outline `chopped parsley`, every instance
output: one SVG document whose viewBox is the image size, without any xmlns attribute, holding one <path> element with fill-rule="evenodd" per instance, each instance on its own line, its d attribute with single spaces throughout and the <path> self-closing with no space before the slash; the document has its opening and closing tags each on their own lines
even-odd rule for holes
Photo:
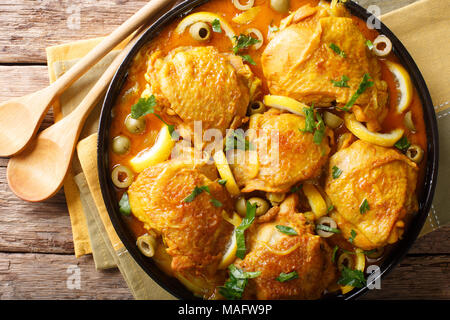
<svg viewBox="0 0 450 320">
<path fill-rule="evenodd" d="M 233 49 L 234 54 L 239 55 L 241 56 L 243 60 L 248 62 L 253 65 L 257 65 L 256 64 L 250 55 L 244 55 L 239 52 L 243 50 L 247 49 L 253 45 L 254 45 L 261 42 L 262 41 L 249 35 L 241 34 L 238 36 L 234 36 L 235 41 L 235 45 Z"/>
<path fill-rule="evenodd" d="M 333 264 L 335 262 L 336 254 L 339 248 L 338 246 L 335 246 L 332 253 L 332 257 L 331 260 Z"/>
<path fill-rule="evenodd" d="M 346 56 L 345 52 L 340 49 L 336 44 L 332 43 L 330 43 L 329 46 L 334 52 L 343 58 L 347 57 Z"/>
<path fill-rule="evenodd" d="M 313 133 L 315 126 L 315 118 L 314 109 L 312 105 L 311 107 L 307 108 L 303 108 L 303 109 L 305 116 L 305 127 L 302 131 L 300 128 L 300 131 L 304 132 L 308 132 Z"/>
<path fill-rule="evenodd" d="M 368 50 L 372 50 L 374 46 L 371 40 L 367 40 L 366 42 L 366 46 L 370 49 Z"/>
<path fill-rule="evenodd" d="M 279 276 L 275 279 L 280 282 L 284 282 L 296 279 L 298 278 L 298 274 L 297 271 L 293 271 L 289 273 L 285 273 L 281 272 Z"/>
<path fill-rule="evenodd" d="M 407 150 L 411 145 L 406 136 L 403 136 L 401 139 L 396 142 L 394 146 L 403 152 Z"/>
<path fill-rule="evenodd" d="M 183 200 L 185 203 L 189 203 L 193 201 L 199 195 L 205 191 L 206 192 L 209 194 L 210 194 L 210 191 L 208 186 L 199 186 L 201 187 L 196 186 L 195 187 L 191 194 Z"/>
<path fill-rule="evenodd" d="M 119 210 L 122 214 L 126 216 L 130 216 L 131 214 L 131 209 L 127 192 L 125 192 L 119 202 Z"/>
<path fill-rule="evenodd" d="M 222 31 L 222 30 L 221 26 L 220 21 L 219 19 L 215 19 L 214 21 L 213 19 L 212 26 L 212 30 L 217 33 L 221 33 Z"/>
<path fill-rule="evenodd" d="M 312 107 L 307 108 L 303 108 L 305 116 L 305 129 L 299 129 L 299 131 L 305 133 L 305 132 L 314 133 L 313 138 L 313 142 L 317 145 L 321 144 L 325 135 L 326 127 L 322 118 L 319 113 L 314 113 L 314 105 L 310 106 Z M 316 121 L 317 118 L 317 123 Z"/>
<path fill-rule="evenodd" d="M 303 185 L 301 184 L 300 184 L 296 186 L 293 186 L 290 190 L 291 193 L 295 193 L 302 189 Z"/>
<path fill-rule="evenodd" d="M 226 179 L 222 179 L 218 181 L 219 184 L 223 186 L 226 185 L 227 181 Z"/>
<path fill-rule="evenodd" d="M 349 242 L 353 244 L 354 240 L 357 235 L 356 231 L 355 233 L 355 230 L 352 229 L 350 235 L 351 233 L 351 237 L 349 238 Z"/>
<path fill-rule="evenodd" d="M 276 229 L 282 233 L 286 234 L 287 235 L 298 235 L 297 231 L 291 227 L 280 225 L 276 225 Z"/>
<path fill-rule="evenodd" d="M 212 198 L 211 197 L 210 201 L 213 205 L 215 207 L 222 207 L 223 205 L 219 200 Z"/>
<path fill-rule="evenodd" d="M 317 113 L 316 116 L 318 121 L 316 125 L 316 129 L 314 133 L 313 140 L 313 142 L 317 145 L 321 145 L 322 142 L 325 135 L 325 130 L 326 128 L 323 120 L 319 113 Z"/>
<path fill-rule="evenodd" d="M 343 171 L 339 168 L 337 166 L 333 166 L 332 169 L 332 175 L 333 179 L 335 179 L 339 178 Z"/>
<path fill-rule="evenodd" d="M 253 59 L 250 55 L 240 55 L 243 60 L 248 62 L 252 65 L 256 65 L 255 61 Z"/>
<path fill-rule="evenodd" d="M 332 80 L 331 81 L 335 87 L 344 87 L 349 88 L 348 82 L 349 80 L 348 76 L 344 75 L 343 74 L 340 81 Z"/>
<path fill-rule="evenodd" d="M 361 82 L 357 90 L 350 99 L 344 107 L 340 108 L 341 110 L 349 112 L 352 107 L 355 103 L 356 101 L 366 90 L 374 85 L 374 81 L 370 81 L 370 75 L 367 73 L 365 73 Z"/>
<path fill-rule="evenodd" d="M 259 276 L 262 272 L 245 272 L 241 269 L 238 268 L 233 264 L 228 267 L 229 271 L 229 279 L 225 282 L 224 286 L 219 287 L 219 293 L 228 300 L 232 300 L 241 299 L 243 295 L 244 291 L 249 279 L 255 278 Z"/>
<path fill-rule="evenodd" d="M 367 199 L 364 199 L 359 209 L 361 214 L 363 214 L 370 210 L 370 207 L 368 202 Z"/>
<path fill-rule="evenodd" d="M 226 152 L 230 150 L 238 149 L 246 151 L 247 150 L 252 150 L 253 148 L 251 144 L 245 137 L 244 131 L 240 129 L 233 131 L 231 135 L 230 133 L 226 138 L 225 145 L 225 149 L 224 151 Z"/>
<path fill-rule="evenodd" d="M 156 105 L 156 99 L 154 95 L 149 96 L 151 97 L 145 98 L 140 98 L 137 103 L 132 106 L 131 109 L 131 116 L 133 119 L 137 119 L 148 114 L 154 113 L 154 108 Z"/>
<path fill-rule="evenodd" d="M 341 276 L 339 280 L 338 279 L 338 284 L 343 285 L 348 285 L 353 287 L 360 288 L 364 287 L 366 284 L 366 280 L 362 271 L 358 270 L 353 270 L 345 266 L 343 266 L 343 270 L 341 272 Z"/>
<path fill-rule="evenodd" d="M 237 246 L 236 256 L 241 259 L 244 259 L 246 254 L 245 234 L 245 230 L 249 228 L 254 221 L 255 220 L 256 208 L 256 202 L 255 204 L 251 204 L 251 203 L 247 201 L 246 206 L 246 215 L 239 226 L 236 228 L 235 233 L 236 238 Z"/>
<path fill-rule="evenodd" d="M 321 224 L 317 224 L 319 225 L 316 225 L 316 230 L 320 230 L 328 232 L 331 232 L 337 234 L 342 232 L 339 229 L 330 227 L 331 226 Z"/>
<path fill-rule="evenodd" d="M 334 211 L 335 206 L 334 208 L 334 205 L 331 205 L 331 206 L 327 208 L 327 214 L 331 212 L 333 209 Z"/>
</svg>

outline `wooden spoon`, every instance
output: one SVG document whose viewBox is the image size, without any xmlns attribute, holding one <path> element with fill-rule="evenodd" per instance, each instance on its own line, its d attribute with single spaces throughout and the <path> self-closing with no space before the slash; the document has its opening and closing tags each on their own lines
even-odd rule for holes
<svg viewBox="0 0 450 320">
<path fill-rule="evenodd" d="M 152 0 L 112 33 L 107 37 L 66 73 L 50 86 L 32 94 L 20 98 L 16 98 L 0 104 L 0 157 L 8 157 L 17 154 L 23 150 L 37 131 L 49 107 L 57 96 L 61 94 L 104 56 L 141 26 L 154 14 L 174 0 Z"/>
<path fill-rule="evenodd" d="M 10 159 L 7 169 L 7 177 L 8 183 L 12 191 L 19 197 L 24 200 L 32 202 L 39 202 L 48 199 L 58 192 L 62 185 L 70 165 L 74 150 L 85 121 L 90 112 L 102 96 L 124 58 L 146 28 L 142 27 L 140 32 L 114 60 L 94 86 L 78 106 L 69 115 L 40 133 L 20 154 Z"/>
</svg>

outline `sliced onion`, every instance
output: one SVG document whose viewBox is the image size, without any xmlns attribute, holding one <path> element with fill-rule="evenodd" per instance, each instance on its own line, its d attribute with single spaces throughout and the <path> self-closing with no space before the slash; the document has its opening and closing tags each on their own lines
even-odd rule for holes
<svg viewBox="0 0 450 320">
<path fill-rule="evenodd" d="M 246 30 L 247 35 L 248 34 L 252 33 L 256 35 L 256 36 L 260 42 L 257 42 L 259 43 L 253 45 L 254 49 L 257 50 L 261 48 L 264 42 L 264 38 L 262 34 L 258 29 L 254 28 L 250 28 Z"/>
<path fill-rule="evenodd" d="M 325 225 L 335 229 L 337 228 L 337 224 L 333 218 L 327 216 L 323 216 L 317 220 L 317 225 Z M 317 233 L 320 237 L 327 238 L 333 236 L 335 233 L 318 229 L 317 232 Z"/>
<path fill-rule="evenodd" d="M 392 50 L 392 43 L 389 38 L 384 35 L 379 35 L 373 42 L 373 47 L 372 49 L 375 54 L 376 55 L 380 57 L 386 57 Z M 385 47 L 382 49 L 378 49 L 378 45 L 385 43 Z"/>
<path fill-rule="evenodd" d="M 121 165 L 117 165 L 113 170 L 111 176 L 113 184 L 117 187 L 122 189 L 125 188 L 129 187 L 132 183 L 134 179 L 134 174 L 128 167 Z"/>
<path fill-rule="evenodd" d="M 343 119 L 330 112 L 326 111 L 324 113 L 324 120 L 327 126 L 333 129 L 335 129 L 339 127 L 343 122 Z"/>
<path fill-rule="evenodd" d="M 414 123 L 412 119 L 412 115 L 411 111 L 408 111 L 405 115 L 404 120 L 404 124 L 412 133 L 416 132 L 416 129 Z"/>
<path fill-rule="evenodd" d="M 255 0 L 248 0 L 247 3 L 248 4 L 242 5 L 240 2 L 240 0 L 232 0 L 234 6 L 239 10 L 248 10 L 253 7 Z"/>
</svg>

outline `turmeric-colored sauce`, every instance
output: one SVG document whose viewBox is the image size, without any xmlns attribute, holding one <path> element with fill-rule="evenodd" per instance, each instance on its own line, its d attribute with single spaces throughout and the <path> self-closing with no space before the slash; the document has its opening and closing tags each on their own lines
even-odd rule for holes
<svg viewBox="0 0 450 320">
<path fill-rule="evenodd" d="M 128 166 L 129 161 L 144 149 L 149 148 L 154 144 L 160 130 L 164 124 L 155 115 L 146 115 L 146 130 L 141 134 L 130 134 L 125 126 L 125 119 L 130 114 L 132 105 L 136 103 L 144 90 L 147 83 L 144 76 L 147 70 L 147 60 L 152 53 L 158 50 L 162 52 L 164 56 L 174 49 L 181 46 L 214 46 L 221 52 L 231 52 L 233 45 L 225 33 L 212 33 L 211 39 L 205 42 L 196 41 L 192 38 L 187 29 L 181 36 L 173 31 L 182 19 L 177 19 L 161 31 L 159 35 L 141 49 L 140 53 L 134 60 L 129 71 L 129 75 L 123 87 L 113 110 L 114 117 L 110 132 L 110 139 L 120 135 L 128 137 L 131 141 L 131 150 L 125 155 L 120 156 L 110 151 L 110 170 L 120 164 Z M 232 22 L 232 18 L 242 12 L 234 7 L 231 0 L 213 0 L 197 8 L 192 12 L 207 11 L 216 13 L 225 19 L 232 27 L 238 36 L 249 28 L 256 28 L 261 31 L 264 36 L 264 43 L 260 49 L 249 48 L 248 53 L 257 64 L 249 66 L 254 74 L 263 81 L 262 94 L 269 94 L 261 65 L 261 56 L 268 42 L 269 26 L 280 26 L 280 21 L 288 15 L 277 12 L 270 8 L 270 1 L 260 0 L 255 0 L 255 6 L 260 6 L 261 10 L 256 19 L 248 24 L 240 25 Z M 409 141 L 420 146 L 423 150 L 427 149 L 426 131 L 421 102 L 416 90 L 414 89 L 413 100 L 409 108 L 416 128 L 415 134 L 407 130 L 403 122 L 404 114 L 397 114 L 396 107 L 398 92 L 395 79 L 381 59 L 382 79 L 388 83 L 389 103 L 389 112 L 382 125 L 382 132 L 388 132 L 397 128 L 404 128 Z M 372 41 L 378 36 L 377 31 L 368 29 L 365 22 L 356 17 L 352 17 L 356 24 L 366 38 Z M 137 237 L 147 232 L 140 221 L 133 217 L 123 217 Z M 291 2 L 291 12 L 306 4 L 317 5 L 318 0 L 297 0 Z M 426 159 L 420 165 L 419 181 L 417 189 L 419 194 L 423 184 Z M 348 130 L 343 126 L 335 131 L 335 139 Z M 350 250 L 348 243 L 339 237 L 340 246 Z M 399 63 L 399 61 L 392 52 L 386 59 Z M 118 189 L 117 193 L 120 200 L 124 190 Z M 133 91 L 133 87 L 138 89 L 132 94 L 126 94 Z"/>
</svg>

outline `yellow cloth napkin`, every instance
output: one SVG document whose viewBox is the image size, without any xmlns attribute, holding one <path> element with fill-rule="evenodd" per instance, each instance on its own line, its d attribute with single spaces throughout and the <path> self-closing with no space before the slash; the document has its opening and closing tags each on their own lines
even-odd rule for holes
<svg viewBox="0 0 450 320">
<path fill-rule="evenodd" d="M 64 187 L 72 224 L 76 256 L 93 252 L 97 268 L 106 268 L 117 265 L 134 295 L 138 299 L 165 299 L 171 297 L 147 276 L 126 251 L 114 230 L 110 221 L 101 195 L 96 166 L 96 134 L 88 135 L 96 131 L 99 109 L 97 108 L 92 114 L 81 137 L 87 137 L 80 142 L 77 149 L 79 161 L 75 158 L 72 170 L 66 179 Z M 449 24 L 447 14 L 450 8 L 449 0 L 424 0 L 382 16 L 382 21 L 392 30 L 408 49 L 422 72 L 429 87 L 437 112 L 441 141 L 441 164 L 436 195 L 432 210 L 423 230 L 422 235 L 450 222 L 448 191 L 448 184 L 443 178 L 450 176 L 450 164 L 443 168 L 445 156 L 450 154 L 450 143 L 443 138 L 450 136 L 449 100 L 450 95 L 449 80 L 450 45 L 448 31 Z M 93 39 L 47 49 L 50 77 L 53 81 L 97 44 L 100 39 Z M 112 59 L 114 53 L 101 62 L 93 73 L 82 78 L 60 100 L 60 105 L 55 107 L 55 119 L 59 120 L 71 110 L 93 84 L 107 64 L 108 59 Z"/>
</svg>

